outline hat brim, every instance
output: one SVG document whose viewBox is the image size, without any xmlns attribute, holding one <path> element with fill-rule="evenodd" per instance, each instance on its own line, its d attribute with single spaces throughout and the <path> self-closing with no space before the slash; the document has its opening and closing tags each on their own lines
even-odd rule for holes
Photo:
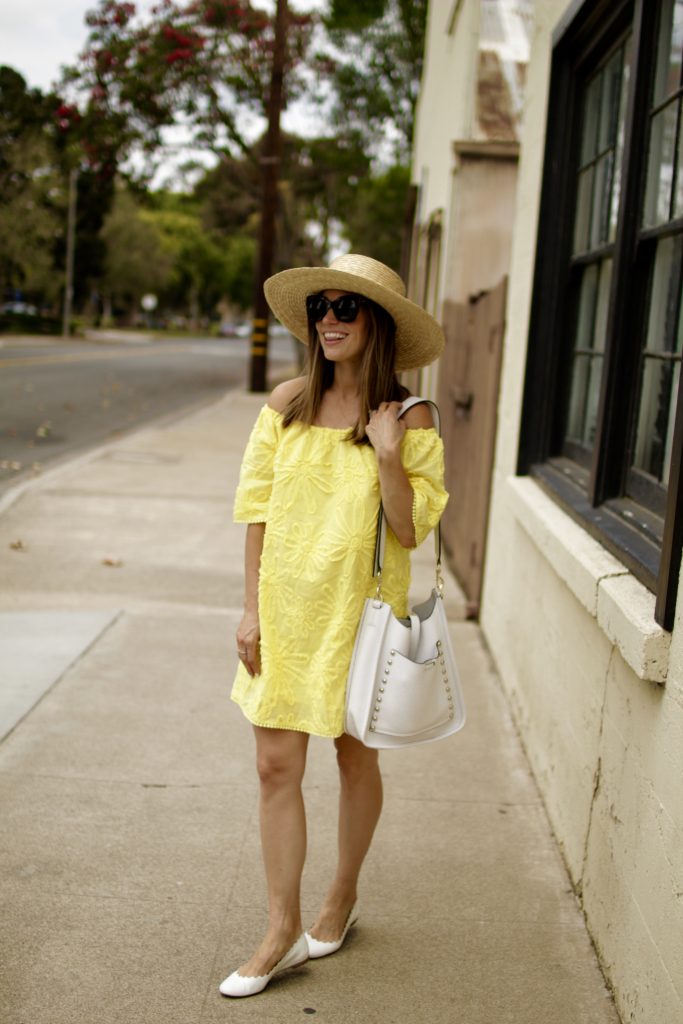
<svg viewBox="0 0 683 1024">
<path fill-rule="evenodd" d="M 308 320 L 306 312 L 306 297 L 324 290 L 337 290 L 357 293 L 377 303 L 391 315 L 396 325 L 396 353 L 395 370 L 400 371 L 420 368 L 431 364 L 443 351 L 445 340 L 442 328 L 436 319 L 415 303 L 393 290 L 364 277 L 345 271 L 322 267 L 305 267 L 285 270 L 269 278 L 264 285 L 264 292 L 269 305 L 277 319 L 299 340 L 308 345 Z"/>
</svg>

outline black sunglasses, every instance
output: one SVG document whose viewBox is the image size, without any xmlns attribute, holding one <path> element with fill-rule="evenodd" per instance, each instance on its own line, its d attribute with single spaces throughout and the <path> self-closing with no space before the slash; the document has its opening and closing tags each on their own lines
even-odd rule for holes
<svg viewBox="0 0 683 1024">
<path fill-rule="evenodd" d="M 354 294 L 343 295 L 333 301 L 322 295 L 317 295 L 311 295 L 306 298 L 306 306 L 308 319 L 314 323 L 320 322 L 331 308 L 336 319 L 343 323 L 351 323 L 356 319 L 362 305 L 366 304 L 367 300 L 362 296 Z"/>
</svg>

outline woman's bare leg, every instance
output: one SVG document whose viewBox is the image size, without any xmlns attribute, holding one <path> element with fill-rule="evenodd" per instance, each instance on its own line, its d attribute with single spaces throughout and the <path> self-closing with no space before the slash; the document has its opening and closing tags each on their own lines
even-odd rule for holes
<svg viewBox="0 0 683 1024">
<path fill-rule="evenodd" d="M 318 917 L 310 932 L 315 938 L 324 941 L 335 941 L 341 936 L 349 913 L 356 899 L 359 874 L 381 813 L 383 794 L 377 751 L 367 748 L 351 736 L 344 734 L 335 741 L 340 772 L 340 800 L 339 809 L 338 862 L 337 871 Z"/>
<path fill-rule="evenodd" d="M 250 960 L 237 969 L 241 975 L 252 977 L 267 974 L 291 947 L 302 932 L 300 908 L 300 886 L 306 851 L 306 819 L 301 787 L 305 766 L 309 734 L 293 731 L 255 727 L 258 772 L 260 783 L 260 822 L 262 850 L 267 884 L 269 917 L 267 931 L 260 945 Z"/>
</svg>

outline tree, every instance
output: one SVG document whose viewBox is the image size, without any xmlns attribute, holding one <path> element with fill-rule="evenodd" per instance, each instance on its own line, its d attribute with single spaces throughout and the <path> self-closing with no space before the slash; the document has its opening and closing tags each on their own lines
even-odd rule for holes
<svg viewBox="0 0 683 1024">
<path fill-rule="evenodd" d="M 103 290 L 109 306 L 123 308 L 129 323 L 134 316 L 141 298 L 146 292 L 158 292 L 166 285 L 172 270 L 172 259 L 164 247 L 159 231 L 143 214 L 128 189 L 122 187 L 117 189 L 112 210 L 106 219 L 102 231 L 102 236 L 106 245 L 105 270 L 102 281 Z"/>
<path fill-rule="evenodd" d="M 256 259 L 256 242 L 251 238 L 241 235 L 237 235 L 226 240 L 224 253 L 226 273 L 225 286 L 225 294 L 229 301 L 240 310 L 245 311 L 250 307 L 253 297 L 254 268 Z"/>
<path fill-rule="evenodd" d="M 202 201 L 202 222 L 211 237 L 195 250 L 194 265 L 215 279 L 211 245 L 239 256 L 240 274 L 253 258 L 253 240 L 258 236 L 262 205 L 260 189 L 264 140 L 262 136 L 275 38 L 273 18 L 244 0 L 160 0 L 149 16 L 138 16 L 134 3 L 102 0 L 87 14 L 88 42 L 78 65 L 68 71 L 65 80 L 81 99 L 80 117 L 93 166 L 115 165 L 137 145 L 150 154 L 149 172 L 161 153 L 170 128 L 184 131 L 184 145 L 207 147 L 219 156 L 219 165 L 205 176 L 195 195 Z M 317 139 L 284 138 L 279 170 L 279 242 L 276 266 L 325 261 L 333 238 L 344 224 L 354 246 L 385 255 L 387 262 L 397 265 L 407 186 L 405 172 L 387 173 L 388 163 L 407 164 L 411 143 L 415 101 L 421 70 L 427 0 L 334 0 L 327 22 L 328 43 L 314 61 L 308 54 L 314 22 L 312 14 L 291 15 L 286 47 L 283 106 L 306 89 L 331 98 L 335 130 Z M 204 303 L 198 275 L 188 272 L 193 260 L 174 253 L 173 288 L 178 295 L 192 289 L 199 307 Z M 372 159 L 383 163 L 385 170 L 368 181 Z M 177 260 L 187 267 L 180 275 Z"/>
<path fill-rule="evenodd" d="M 54 97 L 43 95 L 40 90 L 30 90 L 22 76 L 10 67 L 2 66 L 0 70 L 0 244 L 0 287 L 3 293 L 20 290 L 34 297 L 54 297 L 56 290 L 53 272 L 55 242 L 59 234 L 65 199 L 63 185 L 58 171 L 52 128 L 52 113 L 55 103 Z"/>
<path fill-rule="evenodd" d="M 354 204 L 351 208 L 347 217 L 345 233 L 351 245 L 352 250 L 362 252 L 383 262 L 400 273 L 401 267 L 401 255 L 406 223 L 406 210 L 410 185 L 410 172 L 408 168 L 397 165 L 376 176 L 367 177 L 359 183 Z"/>
<path fill-rule="evenodd" d="M 103 267 L 104 247 L 99 233 L 113 196 L 113 178 L 110 164 L 85 161 L 82 143 L 87 134 L 79 110 L 56 94 L 29 88 L 22 76 L 12 68 L 4 66 L 0 70 L 0 283 L 3 289 L 20 289 L 32 294 L 33 300 L 52 301 L 59 297 L 64 281 L 66 211 L 69 170 L 79 166 L 75 296 L 79 303 L 86 298 Z"/>
<path fill-rule="evenodd" d="M 78 65 L 65 70 L 65 80 L 85 101 L 85 117 L 95 125 L 99 120 L 118 127 L 118 153 L 127 153 L 135 143 L 143 146 L 149 155 L 162 153 L 165 128 L 183 129 L 187 146 L 251 157 L 254 119 L 265 117 L 274 34 L 273 18 L 244 0 L 161 0 L 145 21 L 136 16 L 136 4 L 112 0 L 102 0 L 86 15 L 89 37 Z M 287 39 L 285 104 L 301 91 L 304 82 L 298 72 L 309 41 L 314 18 L 308 14 L 291 14 Z"/>
<path fill-rule="evenodd" d="M 189 310 L 191 322 L 196 327 L 201 315 L 211 313 L 217 302 L 231 291 L 231 284 L 225 248 L 202 227 L 198 214 L 169 209 L 159 209 L 142 212 L 142 219 L 153 226 L 171 263 L 171 270 L 163 289 L 163 295 L 167 304 L 176 309 L 182 306 Z"/>
<path fill-rule="evenodd" d="M 297 223 L 304 238 L 299 239 L 299 250 L 306 250 L 305 229 L 316 226 L 317 244 L 312 255 L 327 263 L 333 235 L 338 234 L 354 213 L 359 185 L 369 175 L 371 162 L 358 136 L 338 136 L 331 135 L 312 139 L 292 140 L 290 148 L 294 150 L 295 158 L 291 162 L 288 179 L 291 187 L 292 202 L 284 204 L 284 216 L 289 218 L 288 229 L 282 234 L 285 240 L 296 238 L 295 227 Z M 299 261 L 299 252 L 290 244 L 288 252 L 282 245 L 281 257 L 283 265 L 293 265 Z"/>
<path fill-rule="evenodd" d="M 415 108 L 421 80 L 428 0 L 334 0 L 325 24 L 332 47 L 317 53 L 317 64 L 321 77 L 332 77 L 332 119 L 339 135 L 362 138 L 367 152 L 384 163 L 409 164 L 412 147 Z"/>
</svg>

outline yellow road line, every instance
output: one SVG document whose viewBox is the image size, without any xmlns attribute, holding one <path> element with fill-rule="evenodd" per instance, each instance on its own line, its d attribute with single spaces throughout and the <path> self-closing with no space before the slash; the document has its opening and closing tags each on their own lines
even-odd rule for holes
<svg viewBox="0 0 683 1024">
<path fill-rule="evenodd" d="M 133 356 L 139 356 L 148 355 L 156 349 L 146 346 L 142 348 L 131 348 L 124 350 L 92 352 L 86 353 L 67 353 L 41 356 L 0 358 L 0 370 L 5 367 L 26 367 L 36 365 L 44 365 L 65 363 L 88 362 L 127 358 Z M 176 345 L 171 347 L 156 348 L 157 352 L 171 353 L 192 351 L 185 346 Z"/>
</svg>

